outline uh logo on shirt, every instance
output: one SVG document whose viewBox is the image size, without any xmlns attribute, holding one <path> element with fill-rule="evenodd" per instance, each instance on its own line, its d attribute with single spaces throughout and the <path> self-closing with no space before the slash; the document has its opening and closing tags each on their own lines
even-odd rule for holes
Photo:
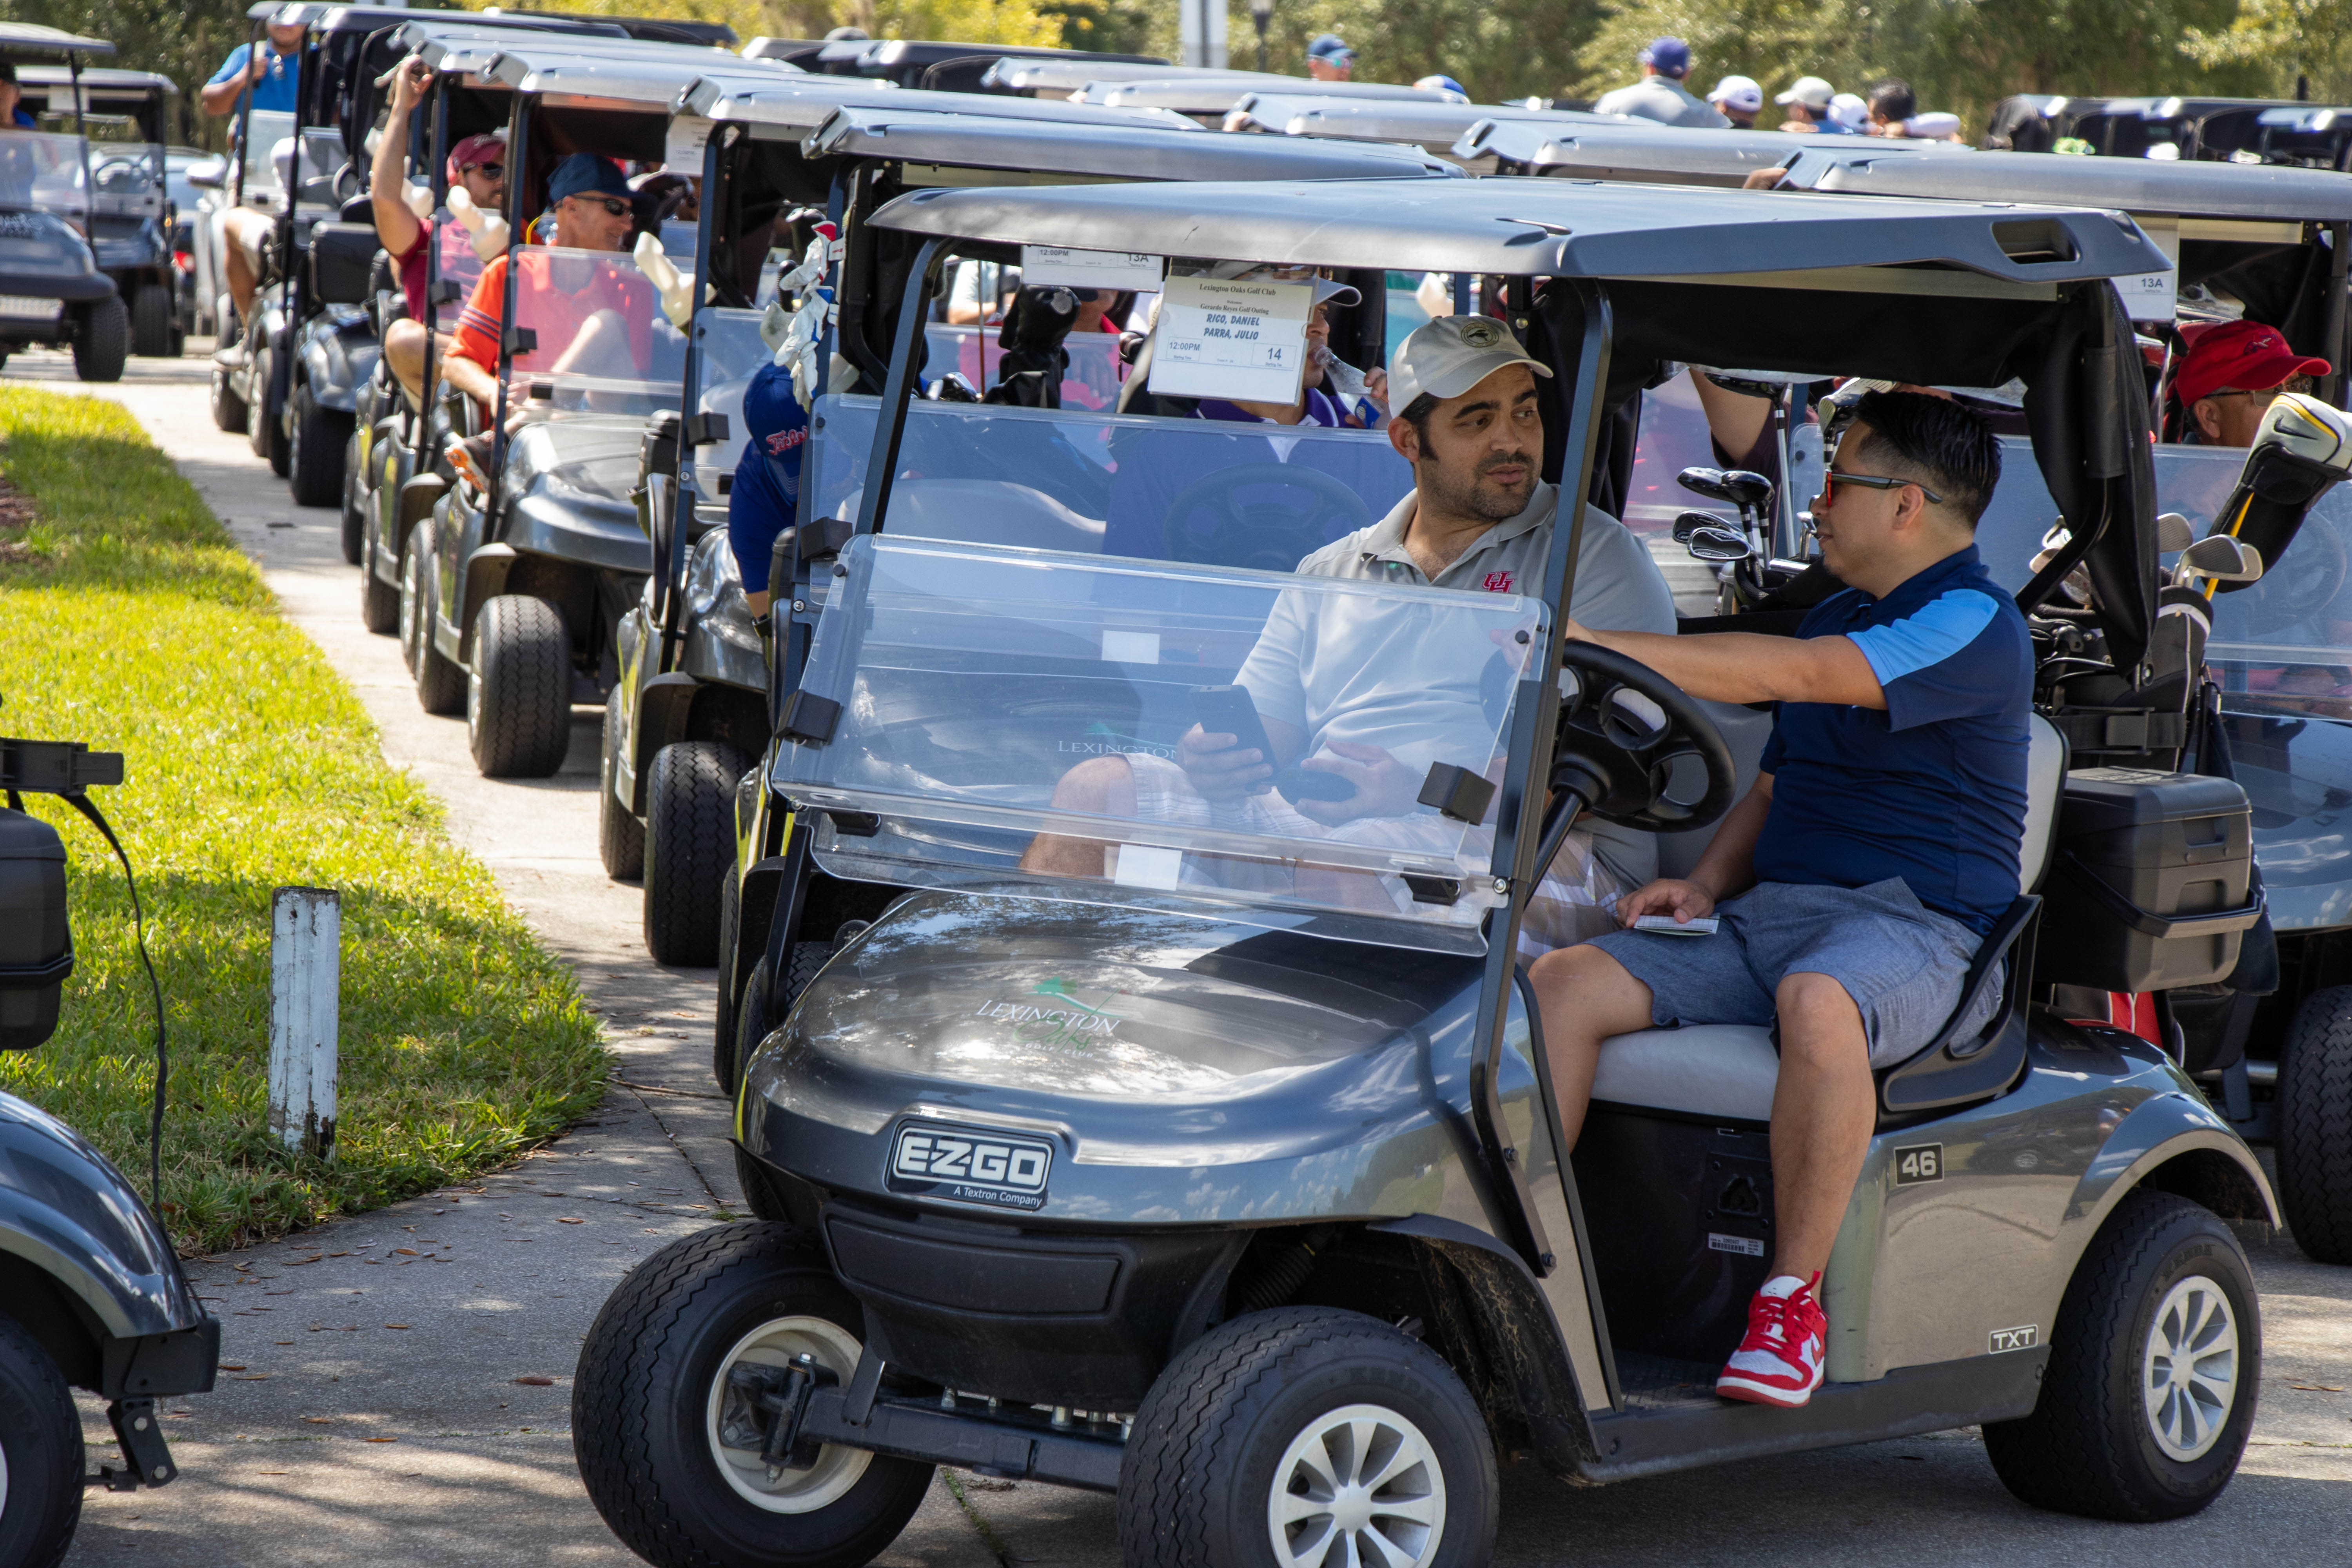
<svg viewBox="0 0 2352 1568">
<path fill-rule="evenodd" d="M 1512 591 L 1514 574 L 1507 570 L 1486 574 L 1483 580 L 1484 590 L 1493 593 L 1508 593 Z"/>
</svg>

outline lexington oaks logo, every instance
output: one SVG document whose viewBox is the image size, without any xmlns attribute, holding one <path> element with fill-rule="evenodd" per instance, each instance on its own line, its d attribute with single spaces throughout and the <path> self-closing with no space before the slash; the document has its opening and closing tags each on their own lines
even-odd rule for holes
<svg viewBox="0 0 2352 1568">
<path fill-rule="evenodd" d="M 977 1009 L 977 1016 L 1013 1023 L 1016 1039 L 1050 1048 L 1087 1049 L 1096 1038 L 1113 1036 L 1125 1017 L 1082 1001 L 1058 975 L 1035 985 L 1033 994 L 1052 999 L 1057 1005 L 996 1000 L 985 1002 Z"/>
</svg>

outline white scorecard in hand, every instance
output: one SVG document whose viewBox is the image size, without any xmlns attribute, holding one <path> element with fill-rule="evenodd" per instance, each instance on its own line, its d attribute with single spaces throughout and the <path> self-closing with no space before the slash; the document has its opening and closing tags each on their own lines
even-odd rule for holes
<svg viewBox="0 0 2352 1568">
<path fill-rule="evenodd" d="M 1717 917 L 1710 916 L 1695 918 L 1686 922 L 1680 921 L 1672 914 L 1639 916 L 1634 921 L 1633 930 L 1686 936 L 1708 935 L 1716 932 L 1718 923 Z"/>
<path fill-rule="evenodd" d="M 1149 385 L 1153 394 L 1286 404 L 1298 399 L 1306 360 L 1306 330 L 1315 290 L 1311 283 L 1254 279 L 1223 280 L 1195 277 L 1169 277 L 1158 321 Z"/>
</svg>

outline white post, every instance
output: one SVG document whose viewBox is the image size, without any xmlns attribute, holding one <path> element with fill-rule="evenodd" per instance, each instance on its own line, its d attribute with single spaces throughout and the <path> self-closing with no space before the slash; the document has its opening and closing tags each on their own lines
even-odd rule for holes
<svg viewBox="0 0 2352 1568">
<path fill-rule="evenodd" d="M 273 898 L 270 1058 L 268 1079 L 270 1131 L 289 1151 L 332 1160 L 336 1122 L 340 971 L 340 900 L 334 889 L 291 887 L 277 889 Z"/>
<path fill-rule="evenodd" d="M 1186 66 L 1223 69 L 1228 65 L 1226 0 L 1180 0 L 1180 49 Z"/>
</svg>

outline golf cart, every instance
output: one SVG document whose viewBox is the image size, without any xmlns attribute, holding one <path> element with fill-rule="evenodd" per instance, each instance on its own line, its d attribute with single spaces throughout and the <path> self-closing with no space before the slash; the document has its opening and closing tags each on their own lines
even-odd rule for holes
<svg viewBox="0 0 2352 1568">
<path fill-rule="evenodd" d="M 11 128 L 0 135 L 0 364 L 13 352 L 32 344 L 70 347 L 78 377 L 84 382 L 119 381 L 130 349 L 131 320 L 114 282 L 100 267 L 94 248 L 92 156 L 76 108 L 74 128 L 66 133 Z M 112 56 L 113 44 L 31 24 L 0 21 L 0 61 L 17 66 L 64 59 L 69 95 L 86 58 Z"/>
<path fill-rule="evenodd" d="M 1127 1563 L 1483 1563 L 1492 1547 L 1498 1453 L 1587 1483 L 1980 1423 L 2003 1482 L 2034 1503 L 2113 1520 L 2180 1517 L 2209 1503 L 2234 1473 L 2259 1388 L 2260 1330 L 2252 1276 L 2226 1220 L 2273 1218 L 2260 1165 L 2173 1062 L 2137 1037 L 2054 1015 L 2048 988 L 2100 963 L 2200 981 L 2227 972 L 2250 912 L 2180 918 L 2161 822 L 2220 828 L 2212 875 L 2244 895 L 2246 805 L 2226 782 L 2067 774 L 2063 740 L 2036 724 L 2020 895 L 1974 966 L 1996 1016 L 1878 1075 L 1879 1125 L 1826 1279 L 1830 1379 L 1801 1412 L 1726 1405 L 1711 1391 L 1771 1250 L 1769 1110 L 1778 1062 L 1767 1029 L 1718 1026 L 1625 1036 L 1606 1046 L 1586 1134 L 1567 1158 L 1517 940 L 1538 875 L 1581 811 L 1688 846 L 1734 797 L 1755 748 L 1641 665 L 1564 639 L 1570 564 L 1604 405 L 1666 361 L 2032 388 L 2033 458 L 2066 516 L 2100 519 L 2059 552 L 2109 589 L 2084 645 L 2137 668 L 2155 626 L 2156 514 L 2128 326 L 2108 284 L 2161 258 L 2133 226 L 2100 212 L 1532 181 L 916 191 L 873 217 L 911 248 L 887 382 L 878 399 L 831 398 L 874 431 L 845 527 L 803 524 L 774 649 L 782 715 L 757 793 L 779 836 L 758 941 L 770 960 L 813 938 L 839 944 L 743 1068 L 736 1125 L 753 1221 L 711 1229 L 649 1258 L 612 1295 L 582 1348 L 572 1426 L 586 1489 L 617 1535 L 649 1560 L 868 1562 L 912 1515 L 937 1464 L 1117 1493 Z M 923 417 L 921 319 L 950 251 L 1113 247 L 1167 258 L 1171 289 L 1221 260 L 1496 276 L 1548 379 L 1543 468 L 1570 500 L 1538 595 L 1454 593 L 1167 559 L 1188 533 L 1159 484 L 1113 494 L 1091 550 L 1003 490 L 961 503 L 990 542 L 899 537 L 895 519 L 947 495 Z M 1230 690 L 1272 624 L 1391 628 L 1409 689 L 1444 694 L 1426 738 L 1398 740 L 1422 802 L 1349 830 L 1259 829 L 1284 817 L 1087 815 L 1054 798 L 1074 763 L 1162 755 Z M 1260 426 L 985 408 L 1132 467 L 1234 493 L 1257 479 L 1224 467 Z M 2068 898 L 2065 921 L 2036 927 L 2046 867 L 2091 856 L 2168 937 Z M 1039 835 L 1105 845 L 1097 876 L 1023 870 Z M 1329 430 L 1376 478 L 1378 435 Z M 841 493 L 817 474 L 804 508 Z"/>
<path fill-rule="evenodd" d="M 562 764 L 575 702 L 601 702 L 617 677 L 614 632 L 651 568 L 647 541 L 631 498 L 646 418 L 677 400 L 688 342 L 665 309 L 662 291 L 628 250 L 600 251 L 520 243 L 530 220 L 544 208 L 548 180 L 563 157 L 582 152 L 648 166 L 701 153 L 670 140 L 671 107 L 719 61 L 761 80 L 782 70 L 695 47 L 634 42 L 604 53 L 582 39 L 516 40 L 483 67 L 483 75 L 510 89 L 508 268 L 495 409 L 452 394 L 456 438 L 484 435 L 488 457 L 473 456 L 405 542 L 400 616 L 411 632 L 419 699 L 430 712 L 465 704 L 471 753 L 485 776 L 549 776 Z M 663 223 L 656 239 L 690 263 L 696 231 L 687 224 Z M 607 301 L 586 315 L 572 303 L 583 297 Z"/>
<path fill-rule="evenodd" d="M 165 1485 L 178 1475 L 161 1425 L 160 1401 L 213 1390 L 219 1350 L 219 1324 L 194 1295 L 167 1231 L 136 1187 L 93 1145 L 55 1117 L 18 1098 L 0 1093 L 0 1164 L 13 1178 L 0 1186 L 0 1563 L 54 1565 L 65 1556 L 89 1486 L 121 1491 Z M 0 1051 L 35 1050 L 50 1037 L 58 1021 L 63 984 L 74 968 L 63 838 L 49 823 L 22 811 L 22 794 L 59 795 L 100 824 L 88 789 L 122 782 L 121 755 L 92 752 L 81 744 L 0 740 L 0 900 L 13 918 L 0 924 Z M 86 1472 L 82 1419 L 71 1394 L 76 1387 L 100 1394 L 128 1468 Z M 160 1136 L 163 1097 L 160 1058 L 152 1134 Z"/>
<path fill-rule="evenodd" d="M 990 89 L 981 80 L 1001 59 L 1046 65 L 1066 62 L 1076 68 L 1096 62 L 1110 71 L 1137 67 L 1161 74 L 1172 68 L 1163 58 L 996 44 L 898 39 L 795 40 L 760 37 L 741 47 L 744 58 L 773 60 L 813 74 L 864 79 L 903 88 L 967 93 Z"/>
<path fill-rule="evenodd" d="M 21 66 L 16 73 L 23 104 L 47 131 L 84 134 L 91 144 L 90 219 L 96 263 L 114 282 L 130 312 L 131 353 L 143 357 L 179 357 L 183 337 L 176 321 L 176 278 L 171 237 L 174 215 L 166 184 L 165 143 L 170 113 L 180 89 L 171 79 L 155 73 L 101 68 L 77 70 L 55 66 Z M 81 102 L 77 109 L 74 83 L 78 75 Z"/>
<path fill-rule="evenodd" d="M 1433 154 L 1449 158 L 1475 175 L 1496 173 L 1492 157 L 1459 157 L 1454 149 L 1477 125 L 1497 120 L 1524 121 L 1558 129 L 1632 124 L 1627 117 L 1573 111 L 1514 110 L 1487 105 L 1339 98 L 1255 90 L 1235 102 L 1222 122 L 1224 131 L 1416 146 Z"/>
<path fill-rule="evenodd" d="M 1010 100 L 961 100 L 974 112 L 950 114 L 907 107 L 945 95 L 899 91 L 843 105 L 781 83 L 731 97 L 707 81 L 688 104 L 719 129 L 703 180 L 730 204 L 705 232 L 717 298 L 696 314 L 681 407 L 695 416 L 690 438 L 650 437 L 645 450 L 691 456 L 642 477 L 656 569 L 618 632 L 619 679 L 609 698 L 603 747 L 600 848 L 612 876 L 644 878 L 646 948 L 664 964 L 727 964 L 714 1059 L 731 1090 L 732 1014 L 733 803 L 739 784 L 772 732 L 761 642 L 723 524 L 746 384 L 769 357 L 756 288 L 771 247 L 799 256 L 776 221 L 796 206 L 829 216 L 847 242 L 840 271 L 826 281 L 844 303 L 843 366 L 877 386 L 887 373 L 890 321 L 877 250 L 863 231 L 870 213 L 908 189 L 1118 180 L 1425 177 L 1448 172 L 1437 159 L 1396 150 L 1276 143 L 1168 129 L 1127 112 Z M 1064 362 L 1038 399 L 1045 407 L 1112 405 L 1126 376 L 1117 331 L 1045 333 L 1051 342 L 1015 341 L 1014 328 L 926 322 L 929 377 L 959 376 L 971 395 L 1004 400 L 1006 377 L 1057 352 Z"/>
<path fill-rule="evenodd" d="M 1277 92 L 1297 96 L 1429 104 L 1461 103 L 1466 100 L 1446 89 L 1427 89 L 1394 84 L 1193 72 L 1150 78 L 1096 80 L 1071 97 L 1073 101 L 1118 108 L 1160 108 L 1185 114 L 1211 129 L 1220 129 L 1238 101 L 1255 92 Z"/>
</svg>

